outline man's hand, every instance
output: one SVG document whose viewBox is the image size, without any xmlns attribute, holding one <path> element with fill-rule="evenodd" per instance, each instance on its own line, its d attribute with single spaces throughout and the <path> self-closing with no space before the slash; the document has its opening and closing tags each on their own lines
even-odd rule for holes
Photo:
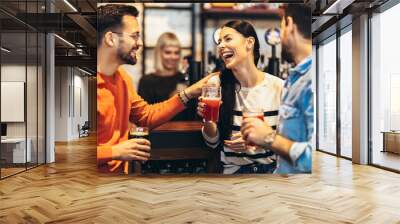
<svg viewBox="0 0 400 224">
<path fill-rule="evenodd" d="M 225 140 L 224 142 L 225 146 L 226 146 L 235 151 L 240 152 L 245 152 L 249 150 L 247 148 L 245 142 L 242 137 L 242 135 L 241 133 L 237 133 L 232 135 L 231 140 Z"/>
<path fill-rule="evenodd" d="M 113 146 L 112 149 L 112 155 L 113 159 L 120 160 L 128 161 L 133 160 L 147 161 L 150 157 L 150 148 L 151 144 L 148 140 L 144 139 L 130 139 Z"/>
<path fill-rule="evenodd" d="M 259 120 L 261 119 L 255 118 L 245 118 L 243 122 L 241 128 L 241 132 L 243 136 L 243 138 L 246 142 L 247 144 L 252 143 L 261 146 L 265 145 L 265 141 L 266 137 L 274 130 L 267 124 L 269 123 Z"/>
<path fill-rule="evenodd" d="M 187 88 L 184 91 L 187 97 L 190 99 L 196 98 L 200 96 L 202 92 L 202 88 L 208 81 L 211 77 L 215 75 L 216 74 L 210 74 L 205 77 Z"/>
</svg>

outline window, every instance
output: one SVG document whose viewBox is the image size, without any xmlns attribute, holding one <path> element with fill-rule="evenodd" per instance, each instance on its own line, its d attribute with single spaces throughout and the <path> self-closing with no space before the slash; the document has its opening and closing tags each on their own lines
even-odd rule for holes
<svg viewBox="0 0 400 224">
<path fill-rule="evenodd" d="M 340 154 L 345 157 L 352 158 L 352 35 L 351 26 L 345 29 L 340 37 Z"/>
<path fill-rule="evenodd" d="M 336 69 L 336 38 L 334 35 L 324 43 L 320 44 L 318 50 L 318 95 L 318 147 L 320 150 L 336 154 L 336 132 L 337 134 L 336 123 L 336 78 L 337 74 Z"/>
<path fill-rule="evenodd" d="M 400 105 L 399 101 L 400 91 L 400 70 L 398 56 L 398 52 L 400 52 L 400 46 L 398 43 L 400 36 L 399 32 L 394 28 L 400 20 L 400 5 L 398 4 L 393 7 L 379 14 L 375 14 L 371 19 L 371 97 L 370 101 L 371 107 L 370 115 L 372 124 L 371 123 L 372 156 L 371 154 L 373 164 L 393 169 L 400 170 L 400 132 L 395 132 L 400 130 Z"/>
<path fill-rule="evenodd" d="M 0 12 L 1 21 L 0 38 L 0 82 L 1 98 L 12 95 L 16 101 L 2 100 L 0 107 L 1 115 L 2 113 L 1 123 L 4 128 L 0 148 L 0 179 L 4 178 L 37 166 L 45 162 L 45 62 L 46 55 L 45 48 L 46 41 L 44 33 L 29 26 L 7 14 Z M 23 17 L 25 13 L 41 13 L 43 9 L 39 6 L 45 5 L 45 1 L 36 1 L 32 2 L 12 0 L 7 1 L 2 0 L 1 5 L 16 10 L 15 14 Z M 14 110 L 9 109 L 13 107 L 18 109 Z"/>
</svg>

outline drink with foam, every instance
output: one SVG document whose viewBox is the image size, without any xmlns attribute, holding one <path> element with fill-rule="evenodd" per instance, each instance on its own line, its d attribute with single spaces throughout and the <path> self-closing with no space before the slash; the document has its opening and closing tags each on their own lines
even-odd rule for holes
<svg viewBox="0 0 400 224">
<path fill-rule="evenodd" d="M 148 128 L 146 127 L 134 127 L 130 129 L 129 135 L 129 139 L 140 138 L 146 139 L 149 140 L 149 135 Z"/>
</svg>

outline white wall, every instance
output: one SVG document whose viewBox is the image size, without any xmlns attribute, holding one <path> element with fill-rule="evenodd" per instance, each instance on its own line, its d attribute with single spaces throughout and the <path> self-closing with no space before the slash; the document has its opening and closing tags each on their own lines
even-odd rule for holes
<svg viewBox="0 0 400 224">
<path fill-rule="evenodd" d="M 79 136 L 78 130 L 77 128 L 78 124 L 83 125 L 85 121 L 88 121 L 88 79 L 89 78 L 80 76 L 81 73 L 76 74 L 77 70 L 75 70 L 74 81 L 73 86 L 74 84 L 74 89 L 72 98 L 74 99 L 74 106 L 72 115 L 73 119 L 71 120 L 72 124 L 71 125 L 72 129 L 70 135 L 71 133 L 72 138 L 78 138 Z"/>
<path fill-rule="evenodd" d="M 2 81 L 8 81 L 13 82 L 17 81 L 26 83 L 26 108 L 22 108 L 22 110 L 26 110 L 27 119 L 23 122 L 7 122 L 7 138 L 25 138 L 25 134 L 29 140 L 31 150 L 32 160 L 34 163 L 39 157 L 39 163 L 44 163 L 44 111 L 44 92 L 42 68 L 30 65 L 20 64 L 15 63 L 13 64 L 3 64 L 1 67 L 1 76 Z M 10 110 L 10 108 L 1 108 L 1 110 Z M 40 155 L 37 157 L 37 152 Z"/>
<path fill-rule="evenodd" d="M 68 129 L 69 105 L 69 101 L 68 103 L 69 98 L 68 94 L 69 90 L 69 71 L 67 67 L 56 67 L 55 70 L 55 128 L 55 141 L 68 141 Z"/>
<path fill-rule="evenodd" d="M 78 124 L 83 125 L 88 119 L 88 78 L 81 76 L 84 74 L 75 68 L 67 67 L 56 67 L 56 75 L 55 108 L 56 131 L 55 136 L 55 141 L 67 141 L 79 138 L 78 128 Z"/>
<path fill-rule="evenodd" d="M 25 82 L 26 68 L 24 63 L 24 65 L 16 64 L 6 64 L 1 66 L 1 81 L 14 81 Z M 23 122 L 14 122 L 8 123 L 7 121 L 7 137 L 25 137 L 25 123 Z M 34 68 L 32 66 L 28 66 L 28 72 Z M 1 108 L 1 110 L 7 110 L 7 108 Z"/>
</svg>

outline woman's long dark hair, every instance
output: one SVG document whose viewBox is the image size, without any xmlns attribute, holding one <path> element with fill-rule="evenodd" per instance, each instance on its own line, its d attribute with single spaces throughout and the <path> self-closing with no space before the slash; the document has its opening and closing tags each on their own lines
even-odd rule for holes
<svg viewBox="0 0 400 224">
<path fill-rule="evenodd" d="M 230 138 L 232 132 L 233 118 L 233 111 L 235 107 L 235 99 L 236 91 L 235 86 L 239 83 L 233 74 L 232 70 L 228 69 L 224 67 L 221 71 L 221 77 L 220 75 L 222 94 L 222 100 L 223 104 L 221 105 L 220 116 L 218 126 L 220 133 L 220 138 L 222 141 Z M 220 28 L 229 27 L 234 29 L 245 37 L 254 37 L 255 40 L 253 52 L 254 58 L 254 63 L 256 66 L 260 57 L 260 46 L 255 29 L 251 24 L 245 21 L 239 20 L 234 20 L 228 22 Z"/>
</svg>

